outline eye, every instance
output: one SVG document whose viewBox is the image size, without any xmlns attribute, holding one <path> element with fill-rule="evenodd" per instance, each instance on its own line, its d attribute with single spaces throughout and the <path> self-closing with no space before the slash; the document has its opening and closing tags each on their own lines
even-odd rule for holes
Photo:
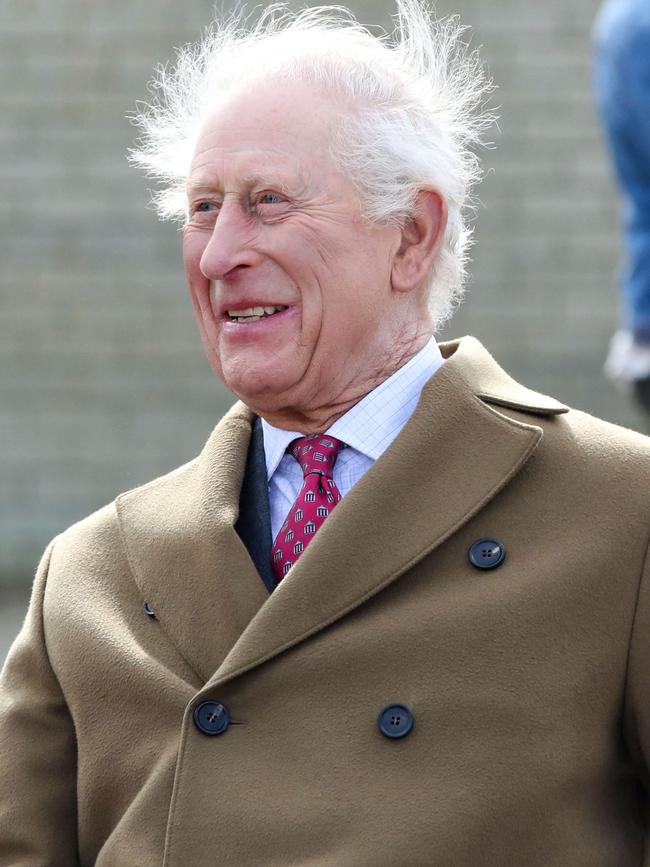
<svg viewBox="0 0 650 867">
<path fill-rule="evenodd" d="M 282 202 L 282 198 L 279 194 L 272 192 L 267 191 L 260 194 L 257 199 L 258 203 L 263 205 L 272 204 L 278 204 Z"/>
<path fill-rule="evenodd" d="M 221 204 L 218 202 L 207 200 L 200 200 L 191 204 L 189 216 L 190 222 L 196 225 L 207 226 L 213 225 L 217 218 L 220 210 Z"/>
</svg>

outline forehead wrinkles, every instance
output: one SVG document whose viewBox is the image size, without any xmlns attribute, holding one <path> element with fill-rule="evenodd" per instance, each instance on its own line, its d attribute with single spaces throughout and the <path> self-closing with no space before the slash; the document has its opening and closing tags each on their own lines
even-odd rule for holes
<svg viewBox="0 0 650 867">
<path fill-rule="evenodd" d="M 327 112 L 299 113 L 293 107 L 274 105 L 267 106 L 260 110 L 258 106 L 248 106 L 244 101 L 234 118 L 232 109 L 215 113 L 205 121 L 197 141 L 197 151 L 216 147 L 233 152 L 251 150 L 259 150 L 289 153 L 303 152 L 307 155 L 320 156 L 325 153 L 330 136 L 332 119 Z M 247 111 L 253 114 L 253 118 L 241 116 Z"/>
<path fill-rule="evenodd" d="M 212 154 L 208 151 L 204 158 L 199 158 L 193 163 L 187 183 L 188 193 L 207 189 L 225 192 L 226 188 L 239 191 L 245 191 L 268 186 L 281 193 L 294 196 L 305 194 L 311 187 L 312 174 L 294 158 L 287 155 L 284 161 L 266 160 L 260 165 L 259 161 L 246 159 L 244 154 L 237 154 L 234 160 L 221 153 Z"/>
<path fill-rule="evenodd" d="M 330 157 L 329 145 L 331 126 L 334 120 L 332 107 L 312 98 L 306 103 L 302 92 L 278 94 L 275 90 L 267 88 L 256 94 L 243 96 L 215 110 L 205 121 L 198 137 L 191 170 L 213 163 L 220 163 L 225 168 L 234 165 L 238 172 L 264 174 L 269 168 L 293 175 L 298 167 L 324 168 Z M 240 163 L 247 163 L 242 170 Z"/>
</svg>

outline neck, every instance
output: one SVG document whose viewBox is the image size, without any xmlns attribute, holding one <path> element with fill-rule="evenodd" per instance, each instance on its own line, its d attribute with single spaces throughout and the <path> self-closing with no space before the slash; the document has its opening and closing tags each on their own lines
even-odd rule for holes
<svg viewBox="0 0 650 867">
<path fill-rule="evenodd" d="M 417 333 L 409 343 L 401 346 L 400 351 L 391 357 L 386 359 L 380 367 L 367 372 L 365 376 L 356 378 L 338 400 L 303 408 L 292 406 L 270 411 L 264 408 L 250 408 L 273 426 L 280 429 L 300 432 L 306 435 L 325 432 L 340 418 L 375 388 L 388 379 L 420 351 L 432 336 L 430 332 L 425 330 Z"/>
</svg>

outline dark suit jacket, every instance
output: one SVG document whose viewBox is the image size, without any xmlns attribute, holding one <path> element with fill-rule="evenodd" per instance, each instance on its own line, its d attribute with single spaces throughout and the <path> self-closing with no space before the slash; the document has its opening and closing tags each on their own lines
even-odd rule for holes
<svg viewBox="0 0 650 867">
<path fill-rule="evenodd" d="M 257 416 L 253 421 L 249 448 L 239 502 L 239 515 L 234 528 L 245 546 L 265 586 L 271 594 L 275 588 L 276 584 L 269 557 L 272 544 L 272 535 L 268 491 L 268 484 L 261 419 Z"/>
</svg>

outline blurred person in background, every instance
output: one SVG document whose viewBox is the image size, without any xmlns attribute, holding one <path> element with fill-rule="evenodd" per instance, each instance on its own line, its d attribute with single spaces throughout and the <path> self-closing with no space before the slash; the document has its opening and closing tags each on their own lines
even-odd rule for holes
<svg viewBox="0 0 650 867">
<path fill-rule="evenodd" d="M 637 867 L 650 864 L 647 838 L 650 746 L 650 447 L 648 439 L 591 417 L 514 381 L 471 336 L 438 344 L 435 337 L 461 295 L 469 238 L 467 207 L 479 172 L 476 150 L 491 119 L 483 107 L 490 84 L 455 19 L 435 23 L 418 0 L 401 0 L 396 34 L 379 40 L 340 8 L 268 11 L 252 29 L 239 17 L 214 25 L 201 44 L 181 51 L 176 69 L 161 69 L 156 100 L 140 119 L 145 135 L 133 159 L 162 181 L 158 211 L 181 221 L 187 282 L 208 362 L 239 400 L 217 425 L 198 459 L 124 495 L 53 539 L 38 569 L 29 612 L 0 677 L 0 867 L 506 867 Z"/>
<path fill-rule="evenodd" d="M 616 176 L 624 201 L 624 220 L 623 224 L 625 260 L 621 275 L 623 327 L 613 336 L 605 366 L 606 374 L 616 381 L 632 384 L 637 399 L 646 410 L 650 412 L 650 3 L 646 0 L 607 0 L 601 8 L 595 24 L 596 54 L 596 87 L 601 119 L 605 129 Z"/>
</svg>

